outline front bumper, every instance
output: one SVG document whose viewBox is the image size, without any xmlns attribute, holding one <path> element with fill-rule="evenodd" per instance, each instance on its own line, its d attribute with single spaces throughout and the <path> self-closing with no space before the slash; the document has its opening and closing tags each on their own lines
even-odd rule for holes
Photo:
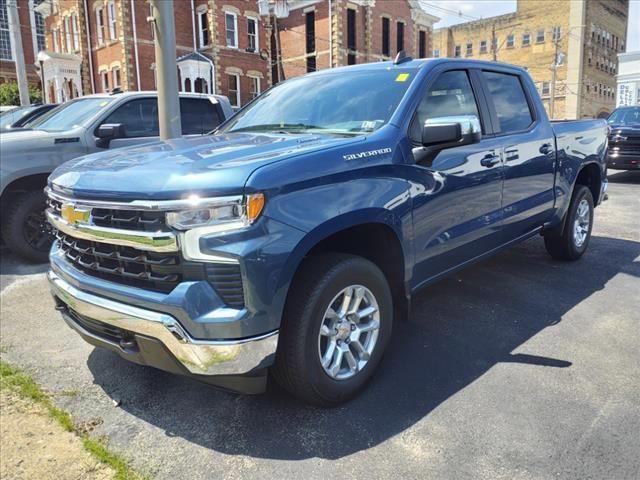
<svg viewBox="0 0 640 480">
<path fill-rule="evenodd" d="M 257 393 L 264 388 L 264 375 L 266 368 L 273 363 L 278 341 L 278 331 L 250 338 L 231 340 L 202 340 L 192 338 L 173 316 L 129 305 L 89 293 L 73 286 L 51 270 L 48 277 L 53 295 L 66 323 L 90 343 L 116 352 L 126 359 L 175 373 L 193 376 L 220 386 L 249 393 Z M 235 380 L 225 381 L 225 376 L 242 376 L 259 379 L 249 385 L 237 387 Z"/>
</svg>

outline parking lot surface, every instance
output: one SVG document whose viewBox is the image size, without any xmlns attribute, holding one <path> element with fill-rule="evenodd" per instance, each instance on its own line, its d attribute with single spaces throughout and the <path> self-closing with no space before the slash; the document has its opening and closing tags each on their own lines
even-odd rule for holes
<svg viewBox="0 0 640 480">
<path fill-rule="evenodd" d="M 29 370 L 45 388 L 57 394 L 54 402 L 70 411 L 77 422 L 102 419 L 93 434 L 108 437 L 111 447 L 132 459 L 136 467 L 152 471 L 158 479 L 191 478 L 449 478 L 464 479 L 575 478 L 640 479 L 640 218 L 640 171 L 610 174 L 609 200 L 596 210 L 594 232 L 588 252 L 579 263 L 553 262 L 538 237 L 460 272 L 426 289 L 416 298 L 410 322 L 397 322 L 389 349 L 376 375 L 361 396 L 340 408 L 323 410 L 301 405 L 272 384 L 264 396 L 238 396 L 153 369 L 127 363 L 115 354 L 88 346 L 66 326 L 53 307 L 44 275 L 47 266 L 25 266 L 7 251 L 2 251 L 1 340 L 5 360 Z"/>
</svg>

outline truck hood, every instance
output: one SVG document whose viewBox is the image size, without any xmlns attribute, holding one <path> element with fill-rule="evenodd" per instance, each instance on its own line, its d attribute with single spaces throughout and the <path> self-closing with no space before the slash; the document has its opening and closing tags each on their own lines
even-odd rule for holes
<svg viewBox="0 0 640 480">
<path fill-rule="evenodd" d="M 309 134 L 297 135 L 239 133 L 183 138 L 156 142 L 142 146 L 115 150 L 90 155 L 65 163 L 54 171 L 49 178 L 49 184 L 56 191 L 80 198 L 106 198 L 116 200 L 158 200 L 182 198 L 194 193 L 203 196 L 227 195 L 240 193 L 251 173 L 259 167 L 287 158 L 330 147 L 361 141 L 363 137 L 349 138 Z"/>
</svg>

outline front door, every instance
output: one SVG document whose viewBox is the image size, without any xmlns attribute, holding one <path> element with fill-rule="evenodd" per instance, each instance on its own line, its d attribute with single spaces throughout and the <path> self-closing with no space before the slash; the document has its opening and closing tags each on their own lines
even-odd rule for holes
<svg viewBox="0 0 640 480">
<path fill-rule="evenodd" d="M 441 150 L 434 158 L 428 158 L 414 164 L 411 176 L 413 199 L 414 244 L 415 266 L 413 286 L 417 286 L 500 245 L 502 191 L 503 177 L 501 143 L 493 137 L 484 136 L 479 143 Z M 481 116 L 479 88 L 474 90 L 468 71 L 462 70 L 452 70 L 440 74 L 428 89 L 418 108 L 410 129 L 410 135 L 415 144 L 425 120 L 451 116 L 474 115 L 483 120 L 483 133 L 490 129 Z"/>
</svg>

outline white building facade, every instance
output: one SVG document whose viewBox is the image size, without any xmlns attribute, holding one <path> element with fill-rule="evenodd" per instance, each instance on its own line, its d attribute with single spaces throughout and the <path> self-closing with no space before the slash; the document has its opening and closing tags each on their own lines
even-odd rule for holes
<svg viewBox="0 0 640 480">
<path fill-rule="evenodd" d="M 616 107 L 631 105 L 640 105 L 640 50 L 634 52 L 630 52 L 618 54 L 618 63 L 619 65 L 617 79 L 617 86 Z"/>
</svg>

